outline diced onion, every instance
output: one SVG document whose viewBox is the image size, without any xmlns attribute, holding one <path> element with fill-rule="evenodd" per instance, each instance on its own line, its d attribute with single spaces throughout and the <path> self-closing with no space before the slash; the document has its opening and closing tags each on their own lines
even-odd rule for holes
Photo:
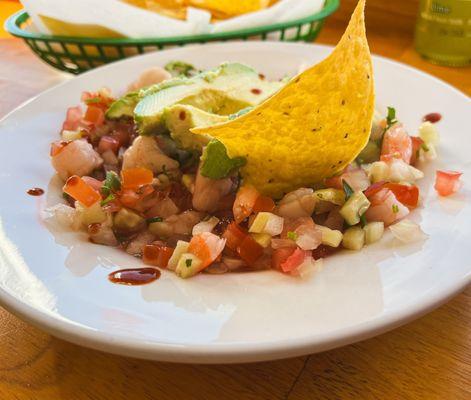
<svg viewBox="0 0 471 400">
<path fill-rule="evenodd" d="M 193 226 L 192 232 L 192 236 L 197 235 L 204 232 L 211 232 L 214 228 L 219 222 L 218 218 L 214 216 L 205 221 L 202 221 Z"/>
<path fill-rule="evenodd" d="M 419 135 L 424 141 L 427 145 L 431 144 L 435 146 L 439 144 L 440 139 L 438 131 L 435 124 L 432 123 L 428 121 L 424 122 L 423 122 L 419 128 Z"/>
<path fill-rule="evenodd" d="M 306 279 L 312 276 L 313 274 L 318 272 L 322 270 L 323 264 L 323 259 L 321 258 L 317 260 L 315 260 L 311 257 L 306 257 L 306 258 L 302 264 L 297 268 L 296 272 L 299 277 L 303 279 Z"/>
<path fill-rule="evenodd" d="M 426 235 L 422 230 L 419 225 L 412 221 L 405 219 L 395 224 L 390 226 L 390 229 L 395 238 L 404 243 L 412 243 L 425 239 Z"/>
</svg>

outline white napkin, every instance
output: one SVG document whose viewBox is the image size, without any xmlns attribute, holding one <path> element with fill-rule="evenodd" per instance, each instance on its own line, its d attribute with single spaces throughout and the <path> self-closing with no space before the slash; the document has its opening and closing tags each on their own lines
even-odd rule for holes
<svg viewBox="0 0 471 400">
<path fill-rule="evenodd" d="M 119 33 L 129 38 L 155 38 L 225 32 L 283 22 L 305 17 L 321 10 L 326 0 L 281 0 L 272 7 L 259 11 L 246 14 L 212 24 L 210 20 L 211 16 L 209 12 L 199 9 L 189 8 L 186 21 L 175 19 L 139 8 L 117 0 L 21 0 L 31 17 L 37 29 L 42 33 L 49 34 L 51 33 L 37 15 L 45 16 L 74 24 L 81 24 L 98 25 Z"/>
</svg>

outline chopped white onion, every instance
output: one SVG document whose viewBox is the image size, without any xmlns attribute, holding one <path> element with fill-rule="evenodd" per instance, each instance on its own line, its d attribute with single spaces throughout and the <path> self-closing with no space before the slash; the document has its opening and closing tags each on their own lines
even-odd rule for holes
<svg viewBox="0 0 471 400">
<path fill-rule="evenodd" d="M 427 236 L 422 230 L 419 225 L 414 222 L 407 219 L 404 219 L 399 222 L 389 227 L 391 231 L 395 238 L 404 243 L 411 243 L 416 242 L 422 240 Z"/>
<path fill-rule="evenodd" d="M 214 216 L 211 217 L 211 218 L 205 221 L 202 221 L 193 226 L 192 233 L 192 235 L 197 235 L 204 232 L 211 232 L 214 228 L 219 222 L 218 218 Z"/>
<path fill-rule="evenodd" d="M 322 270 L 323 263 L 323 259 L 321 258 L 317 260 L 315 260 L 311 257 L 306 257 L 306 258 L 303 262 L 296 270 L 297 275 L 303 279 L 306 279 L 312 276 L 313 274 L 318 272 Z"/>
</svg>

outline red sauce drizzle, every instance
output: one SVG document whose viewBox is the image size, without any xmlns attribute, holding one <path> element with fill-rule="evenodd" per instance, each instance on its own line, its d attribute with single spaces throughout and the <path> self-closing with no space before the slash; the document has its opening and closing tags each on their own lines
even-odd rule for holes
<svg viewBox="0 0 471 400">
<path fill-rule="evenodd" d="M 253 94 L 257 94 L 257 95 L 262 93 L 261 89 L 256 88 L 252 88 L 254 89 L 251 89 L 251 91 Z"/>
<path fill-rule="evenodd" d="M 145 267 L 141 268 L 129 269 L 124 269 L 113 272 L 108 275 L 109 280 L 114 283 L 126 285 L 141 285 L 149 283 L 154 281 L 158 279 L 161 274 L 159 270 L 155 268 L 149 267 Z"/>
<path fill-rule="evenodd" d="M 435 113 L 430 113 L 424 116 L 423 119 L 424 122 L 428 122 L 435 123 L 439 122 L 442 118 L 442 116 L 440 113 L 434 112 Z"/>
<path fill-rule="evenodd" d="M 44 190 L 40 188 L 32 188 L 27 191 L 27 195 L 28 194 L 32 196 L 40 196 L 44 194 Z"/>
</svg>

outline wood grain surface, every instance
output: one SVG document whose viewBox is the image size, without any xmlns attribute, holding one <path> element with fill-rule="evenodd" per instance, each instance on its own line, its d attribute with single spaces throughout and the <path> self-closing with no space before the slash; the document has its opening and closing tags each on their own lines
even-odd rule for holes
<svg viewBox="0 0 471 400">
<path fill-rule="evenodd" d="M 379 399 L 471 399 L 471 286 L 465 291 L 444 306 L 417 321 L 373 339 L 320 354 L 274 362 L 229 366 L 178 365 L 137 360 L 107 354 L 73 345 L 55 338 L 23 322 L 0 308 L 0 400 L 101 399 L 125 400 L 142 399 Z M 369 0 L 367 15 L 369 41 L 373 52 L 407 63 L 432 74 L 471 94 L 471 68 L 452 69 L 428 64 L 414 52 L 412 42 L 413 28 L 418 0 Z M 64 79 L 64 75 L 56 72 L 36 59 L 21 42 L 15 39 L 0 39 L 0 116 L 42 90 Z M 339 39 L 354 4 L 354 0 L 343 0 L 341 10 L 327 22 L 318 42 L 334 44 Z"/>
</svg>

